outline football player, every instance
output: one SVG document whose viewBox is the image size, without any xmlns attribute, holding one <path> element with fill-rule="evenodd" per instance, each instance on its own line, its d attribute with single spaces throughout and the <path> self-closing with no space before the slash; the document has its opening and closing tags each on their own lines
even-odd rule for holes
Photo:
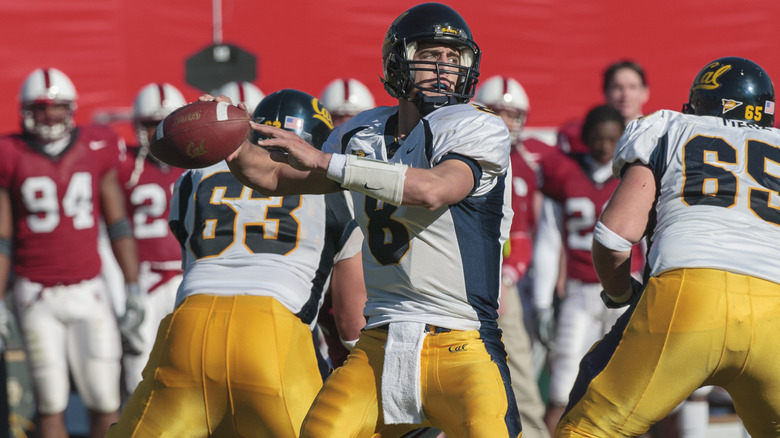
<svg viewBox="0 0 780 438">
<path fill-rule="evenodd" d="M 324 89 L 321 94 L 320 100 L 329 111 L 333 119 L 334 127 L 337 127 L 350 118 L 363 111 L 371 109 L 375 107 L 375 101 L 373 95 L 363 83 L 353 78 L 338 78 L 330 82 Z"/>
<path fill-rule="evenodd" d="M 565 413 L 555 436 L 639 436 L 698 388 L 707 385 L 723 386 L 732 397 L 736 411 L 752 437 L 780 436 L 780 376 L 774 334 L 780 330 L 780 273 L 777 262 L 780 258 L 780 210 L 776 207 L 780 183 L 775 169 L 780 161 L 780 131 L 774 128 L 774 88 L 768 73 L 752 60 L 729 56 L 709 62 L 695 77 L 683 113 L 664 109 L 629 124 L 618 144 L 612 170 L 621 181 L 594 230 L 593 259 L 604 290 L 601 296 L 608 307 L 628 307 L 615 326 L 584 358 Z M 643 286 L 632 280 L 629 271 L 632 244 L 649 235 L 648 272 Z"/>
<path fill-rule="evenodd" d="M 630 60 L 622 60 L 610 64 L 603 74 L 602 90 L 606 105 L 618 110 L 626 124 L 643 115 L 643 108 L 649 99 L 650 87 L 643 67 L 637 62 Z M 700 388 L 675 411 L 674 415 L 664 420 L 663 429 L 676 431 L 680 438 L 698 437 L 705 433 L 709 418 L 707 396 L 712 388 Z M 536 264 L 540 266 L 553 266 L 551 251 L 561 246 L 560 233 L 557 227 L 551 227 L 555 222 L 553 218 L 560 214 L 549 200 L 545 200 L 542 210 L 542 218 L 537 237 L 538 247 L 537 256 L 549 261 Z M 552 297 L 547 292 L 552 289 L 565 296 L 566 282 L 564 275 L 556 279 L 550 272 L 537 277 L 534 308 L 537 315 L 542 315 L 541 321 L 551 321 Z M 581 122 L 575 121 L 566 124 L 560 131 L 558 147 L 566 153 L 582 157 L 590 150 L 583 140 L 583 126 Z M 567 392 L 555 390 L 555 385 L 551 385 L 551 389 L 560 395 L 551 397 L 552 414 L 547 414 L 553 428 L 568 398 Z M 576 369 L 575 363 L 565 375 L 570 376 L 564 380 L 572 383 Z M 661 436 L 670 433 L 654 428 L 650 431 L 653 436 Z M 639 269 L 639 250 L 635 254 L 634 271 Z M 565 271 L 565 259 L 561 266 L 561 271 Z M 594 333 L 598 338 L 602 333 Z"/>
<path fill-rule="evenodd" d="M 422 425 L 437 427 L 450 436 L 520 436 L 521 428 L 501 337 L 496 321 L 500 289 L 502 246 L 507 238 L 512 216 L 508 183 L 510 136 L 505 123 L 494 112 L 467 103 L 473 95 L 479 73 L 481 53 L 465 20 L 454 9 L 439 3 L 422 3 L 404 12 L 390 25 L 382 47 L 385 90 L 398 101 L 398 106 L 380 107 L 358 114 L 334 130 L 320 152 L 286 131 L 253 123 L 254 130 L 270 138 L 255 144 L 245 142 L 227 159 L 232 172 L 246 184 L 265 194 L 324 193 L 351 190 L 358 220 L 366 236 L 363 261 L 368 297 L 366 308 L 367 325 L 346 362 L 329 376 L 302 425 L 301 437 L 362 437 L 384 432 L 391 436 Z"/>
<path fill-rule="evenodd" d="M 267 196 L 246 187 L 234 178 L 224 161 L 206 168 L 188 171 L 177 180 L 169 222 L 182 246 L 185 272 L 176 300 L 176 309 L 163 320 L 144 376 L 108 437 L 202 436 L 297 437 L 303 418 L 322 384 L 312 332 L 325 289 L 333 281 L 335 294 L 348 294 L 347 301 L 357 304 L 345 318 L 354 322 L 349 333 L 342 333 L 343 339 L 354 340 L 365 323 L 362 313 L 365 298 L 360 251 L 362 236 L 342 193 L 317 195 Z M 257 107 L 253 116 L 258 123 L 277 123 L 293 135 L 303 137 L 315 147 L 320 147 L 332 129 L 329 115 L 314 96 L 288 88 L 268 95 Z"/>
<path fill-rule="evenodd" d="M 119 180 L 125 193 L 126 206 L 137 245 L 140 264 L 139 284 L 142 292 L 141 296 L 145 313 L 144 321 L 134 336 L 125 338 L 126 352 L 123 358 L 123 389 L 128 396 L 141 380 L 141 372 L 148 359 L 160 321 L 173 310 L 177 289 L 181 279 L 181 255 L 179 243 L 172 234 L 168 225 L 169 206 L 175 181 L 184 170 L 169 166 L 153 157 L 149 152 L 150 141 L 158 124 L 171 112 L 187 103 L 178 89 L 169 83 L 150 83 L 140 89 L 134 100 L 132 108 L 132 118 L 138 145 L 128 148 L 131 159 L 124 160 L 119 170 Z"/>
<path fill-rule="evenodd" d="M 64 414 L 70 394 L 70 375 L 90 415 L 90 434 L 100 437 L 116 418 L 120 402 L 119 388 L 121 347 L 119 329 L 125 334 L 134 334 L 143 318 L 143 309 L 139 306 L 138 263 L 135 243 L 125 211 L 123 194 L 117 178 L 118 159 L 124 152 L 124 142 L 107 127 L 75 127 L 73 118 L 77 103 L 76 90 L 71 80 L 57 68 L 35 69 L 24 81 L 20 94 L 22 133 L 0 138 L 3 158 L 0 162 L 0 231 L 0 259 L 13 259 L 14 278 L 13 291 L 18 321 L 27 347 L 39 415 L 38 428 L 42 437 L 66 435 Z M 101 218 L 105 221 L 115 256 L 124 276 L 127 294 L 126 311 L 118 325 L 105 283 L 100 274 L 101 264 L 98 252 L 98 225 Z M 4 295 L 9 263 L 5 262 L 0 265 L 0 290 Z"/>
<path fill-rule="evenodd" d="M 550 429 L 554 430 L 565 406 L 576 376 L 579 362 L 593 343 L 609 329 L 622 312 L 604 308 L 599 297 L 601 289 L 591 258 L 592 233 L 598 216 L 619 182 L 612 176 L 611 165 L 614 148 L 624 129 L 623 119 L 618 110 L 604 104 L 588 111 L 583 125 L 582 140 L 589 149 L 589 153 L 566 155 L 559 151 L 544 158 L 541 165 L 542 181 L 541 191 L 556 204 L 556 217 L 544 216 L 539 229 L 546 230 L 554 229 L 553 234 L 560 235 L 565 259 L 565 295 L 561 301 L 554 335 L 553 348 L 550 354 L 550 384 L 546 420 Z M 533 281 L 544 285 L 554 283 L 558 273 L 553 269 L 539 269 Z M 536 286 L 534 291 L 548 296 L 535 298 L 535 304 L 546 303 L 552 305 L 552 288 Z M 546 262 L 540 254 L 534 263 L 544 266 L 558 266 L 558 257 L 554 255 Z M 635 253 L 634 272 L 642 269 L 641 249 Z"/>
<path fill-rule="evenodd" d="M 554 149 L 535 139 L 521 140 L 520 136 L 530 108 L 528 97 L 522 85 L 513 78 L 504 76 L 494 76 L 481 83 L 476 92 L 475 100 L 501 116 L 510 131 L 512 143 L 510 155 L 513 218 L 506 250 L 509 254 L 503 259 L 502 274 L 502 290 L 498 323 L 503 332 L 512 379 L 512 383 L 523 426 L 523 436 L 527 438 L 549 437 L 548 429 L 544 422 L 545 407 L 539 389 L 532 356 L 532 343 L 524 322 L 524 305 L 521 300 L 520 288 L 524 288 L 526 276 L 531 263 L 533 250 L 533 237 L 541 203 L 541 195 L 538 189 L 538 164 L 526 145 L 541 151 Z"/>
</svg>

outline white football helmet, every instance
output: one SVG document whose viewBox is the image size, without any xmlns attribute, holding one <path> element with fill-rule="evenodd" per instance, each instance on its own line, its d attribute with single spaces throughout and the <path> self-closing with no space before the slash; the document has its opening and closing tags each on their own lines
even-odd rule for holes
<svg viewBox="0 0 780 438">
<path fill-rule="evenodd" d="M 180 91 L 174 86 L 168 83 L 150 83 L 142 88 L 137 94 L 133 104 L 133 120 L 135 123 L 150 122 L 160 122 L 170 113 L 186 104 L 186 100 Z"/>
<path fill-rule="evenodd" d="M 329 111 L 334 118 L 338 116 L 344 116 L 351 117 L 363 111 L 374 108 L 375 102 L 373 95 L 364 84 L 355 79 L 338 78 L 332 81 L 324 88 L 320 99 L 323 104 Z"/>
<path fill-rule="evenodd" d="M 526 119 L 530 106 L 528 97 L 524 89 L 520 83 L 511 77 L 501 76 L 494 76 L 480 83 L 482 84 L 477 90 L 475 98 L 476 101 L 499 113 L 507 122 L 514 143 L 519 137 L 520 132 L 525 124 Z M 509 118 L 514 120 L 507 120 Z"/>
<path fill-rule="evenodd" d="M 168 115 L 175 110 L 187 104 L 183 95 L 176 87 L 168 83 L 159 83 L 155 82 L 148 84 L 140 89 L 135 98 L 132 108 L 132 119 L 138 141 L 141 147 L 136 159 L 133 172 L 126 184 L 127 188 L 135 186 L 144 168 L 144 162 L 147 157 L 153 157 L 148 153 L 153 133 L 159 123 Z"/>
<path fill-rule="evenodd" d="M 71 132 L 74 126 L 73 114 L 77 107 L 77 93 L 74 85 L 70 78 L 61 71 L 55 68 L 38 68 L 28 75 L 21 88 L 19 98 L 23 130 L 44 143 L 49 143 L 61 139 Z M 42 121 L 36 119 L 33 109 L 41 104 L 62 104 L 68 106 L 64 117 Z"/>
<path fill-rule="evenodd" d="M 246 106 L 248 113 L 252 114 L 257 105 L 265 96 L 265 95 L 258 87 L 251 83 L 244 81 L 232 81 L 222 85 L 219 89 L 216 90 L 211 94 L 215 96 L 222 95 L 229 97 L 235 106 L 242 102 Z"/>
</svg>

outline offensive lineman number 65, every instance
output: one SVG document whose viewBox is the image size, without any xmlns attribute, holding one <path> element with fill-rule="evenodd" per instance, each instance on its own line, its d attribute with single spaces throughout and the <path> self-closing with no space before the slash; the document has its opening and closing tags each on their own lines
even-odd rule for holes
<svg viewBox="0 0 780 438">
<path fill-rule="evenodd" d="M 682 198 L 686 205 L 709 205 L 729 208 L 737 204 L 738 185 L 740 181 L 737 175 L 725 167 L 737 168 L 740 160 L 737 149 L 721 138 L 696 135 L 684 147 L 684 180 Z M 780 148 L 757 140 L 746 140 L 745 172 L 761 187 L 748 187 L 749 210 L 765 221 L 780 226 L 780 207 L 776 206 L 780 190 Z M 717 159 L 704 161 L 707 154 L 714 154 Z M 770 172 L 772 168 L 769 163 L 774 163 L 775 173 Z"/>
</svg>

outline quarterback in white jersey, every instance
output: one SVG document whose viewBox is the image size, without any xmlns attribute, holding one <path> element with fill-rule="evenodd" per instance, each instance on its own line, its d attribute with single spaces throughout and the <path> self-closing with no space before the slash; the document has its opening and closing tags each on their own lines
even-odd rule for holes
<svg viewBox="0 0 780 438">
<path fill-rule="evenodd" d="M 372 109 L 358 115 L 336 129 L 320 152 L 284 130 L 253 123 L 253 130 L 268 138 L 255 144 L 245 142 L 227 160 L 233 174 L 247 186 L 271 195 L 352 191 L 357 219 L 365 235 L 363 261 L 368 297 L 365 311 L 369 322 L 345 363 L 328 378 L 301 427 L 301 437 L 395 436 L 424 425 L 440 429 L 450 436 L 520 436 L 521 428 L 501 337 L 496 321 L 500 290 L 502 248 L 511 225 L 511 195 L 508 184 L 510 135 L 501 118 L 487 109 L 467 104 L 476 85 L 481 54 L 464 19 L 454 9 L 439 3 L 422 3 L 402 13 L 389 27 L 383 48 L 385 90 L 398 100 L 398 106 Z"/>
<path fill-rule="evenodd" d="M 594 231 L 593 258 L 604 290 L 601 296 L 608 307 L 630 306 L 614 327 L 584 358 L 566 411 L 555 436 L 639 436 L 702 385 L 720 385 L 731 394 L 737 412 L 751 436 L 780 436 L 780 376 L 774 335 L 780 328 L 780 248 L 776 245 L 780 237 L 780 171 L 780 131 L 772 127 L 774 118 L 774 87 L 767 73 L 752 60 L 725 56 L 706 65 L 695 78 L 684 114 L 663 110 L 629 124 L 618 145 L 613 170 L 622 179 Z M 646 234 L 649 239 L 649 270 L 644 287 L 629 278 L 628 261 L 631 246 Z"/>
<path fill-rule="evenodd" d="M 500 264 L 500 243 L 506 239 L 509 215 L 503 210 L 507 205 L 504 174 L 508 166 L 508 134 L 501 118 L 469 103 L 444 107 L 424 117 L 401 145 L 385 133 L 398 112 L 396 107 L 382 107 L 363 112 L 338 127 L 322 148 L 324 152 L 348 154 L 402 164 L 417 168 L 431 168 L 443 161 L 454 159 L 467 163 L 472 169 L 475 180 L 472 194 L 459 203 L 431 210 L 391 204 L 358 192 L 352 192 L 357 220 L 366 231 L 364 269 L 369 299 L 364 313 L 369 317 L 368 329 L 396 321 L 416 321 L 459 330 L 477 330 L 484 324 L 494 324 L 497 284 L 485 284 L 496 279 L 496 263 Z"/>
</svg>

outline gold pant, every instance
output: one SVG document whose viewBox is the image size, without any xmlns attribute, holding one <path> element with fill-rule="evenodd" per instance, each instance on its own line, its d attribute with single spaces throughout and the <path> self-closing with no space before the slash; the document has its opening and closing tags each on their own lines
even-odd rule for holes
<svg viewBox="0 0 780 438">
<path fill-rule="evenodd" d="M 556 437 L 610 437 L 639 436 L 667 414 L 697 388 L 707 385 L 721 386 L 731 394 L 737 412 L 752 437 L 780 437 L 780 349 L 775 336 L 780 334 L 780 284 L 742 275 L 712 269 L 678 269 L 652 278 L 637 305 L 624 314 L 610 333 L 592 348 L 580 365 L 580 373 L 571 395 L 568 410 L 557 427 Z"/>
<path fill-rule="evenodd" d="M 519 436 L 519 423 L 513 395 L 510 408 L 507 395 L 511 390 L 505 359 L 496 347 L 498 336 L 491 342 L 484 342 L 478 331 L 456 331 L 429 335 L 425 338 L 421 358 L 421 387 L 422 405 L 427 421 L 420 425 L 383 425 L 380 396 L 381 371 L 384 363 L 384 347 L 388 331 L 376 328 L 362 332 L 358 342 L 342 367 L 336 369 L 327 380 L 305 420 L 301 432 L 301 438 L 316 438 L 371 437 L 394 438 L 419 427 L 437 427 L 452 437 L 500 437 Z"/>
<path fill-rule="evenodd" d="M 277 301 L 269 297 L 195 295 L 188 298 L 161 322 L 149 361 L 143 372 L 143 380 L 132 395 L 117 424 L 112 426 L 107 437 L 140 437 L 229 436 L 277 438 L 282 437 L 297 437 L 304 417 L 322 384 L 309 328 Z"/>
</svg>

